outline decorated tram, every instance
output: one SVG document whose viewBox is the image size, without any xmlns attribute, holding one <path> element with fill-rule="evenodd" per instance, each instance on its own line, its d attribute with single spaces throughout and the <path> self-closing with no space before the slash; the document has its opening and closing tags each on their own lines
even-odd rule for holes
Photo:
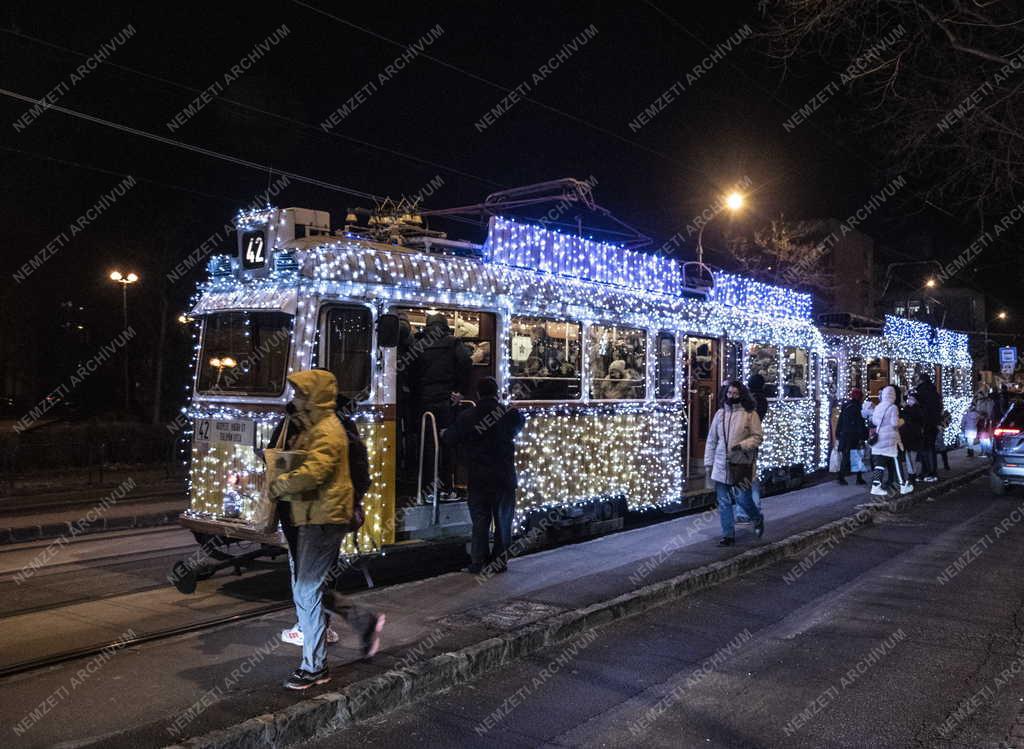
<svg viewBox="0 0 1024 749">
<path fill-rule="evenodd" d="M 950 447 L 960 443 L 960 423 L 972 400 L 972 363 L 969 351 L 967 334 L 935 327 L 923 322 L 888 315 L 881 321 L 846 315 L 824 315 L 820 320 L 828 351 L 823 376 L 823 388 L 834 411 L 852 388 L 859 388 L 866 398 L 877 403 L 881 389 L 890 384 L 898 386 L 904 394 L 912 390 L 920 374 L 927 374 L 941 395 L 944 409 L 949 412 L 948 423 L 943 433 L 943 442 Z"/>
<path fill-rule="evenodd" d="M 712 287 L 695 290 L 684 286 L 680 265 L 673 260 L 494 215 L 483 243 L 456 242 L 429 232 L 388 243 L 351 228 L 332 231 L 327 213 L 297 208 L 270 208 L 237 216 L 238 252 L 212 257 L 191 313 L 196 337 L 192 398 L 188 407 L 191 504 L 180 520 L 201 539 L 281 544 L 278 534 L 258 534 L 250 524 L 263 479 L 261 453 L 290 396 L 288 373 L 319 366 L 334 372 L 369 448 L 373 485 L 364 501 L 367 521 L 344 551 L 370 554 L 400 542 L 469 536 L 469 513 L 459 492 L 438 496 L 435 468 L 419 449 L 434 436 L 401 392 L 410 352 L 400 349 L 396 328 L 399 318 L 416 333 L 430 315 L 442 314 L 472 354 L 472 380 L 493 375 L 506 397 L 526 413 L 526 425 L 518 440 L 517 527 L 586 527 L 590 533 L 617 529 L 629 512 L 686 510 L 710 502 L 703 466 L 704 446 L 723 380 L 762 374 L 770 403 L 759 464 L 764 480 L 791 484 L 828 463 L 830 407 L 855 381 L 874 382 L 873 359 L 888 361 L 885 377 L 899 376 L 899 364 L 937 366 L 944 394 L 958 399 L 969 370 L 965 340 L 947 331 L 920 332 L 893 318 L 884 330 L 865 336 L 824 332 L 813 323 L 810 295 L 716 271 Z M 460 466 L 456 455 L 451 485 L 458 486 Z"/>
</svg>

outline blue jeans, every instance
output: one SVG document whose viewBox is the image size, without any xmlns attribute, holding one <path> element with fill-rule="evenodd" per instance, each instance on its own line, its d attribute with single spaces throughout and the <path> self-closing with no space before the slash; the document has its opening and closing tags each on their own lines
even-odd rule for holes
<svg viewBox="0 0 1024 749">
<path fill-rule="evenodd" d="M 347 604 L 333 590 L 333 579 L 328 589 L 328 575 L 338 562 L 341 542 L 350 529 L 348 525 L 294 525 L 295 543 L 293 566 L 292 593 L 300 628 L 303 634 L 303 654 L 300 668 L 310 672 L 317 672 L 326 666 L 326 622 L 324 596 L 329 600 L 327 606 L 340 615 L 360 636 L 364 636 L 375 621 L 373 613 L 357 606 Z"/>
<path fill-rule="evenodd" d="M 755 523 L 763 520 L 763 515 L 754 503 L 752 497 L 752 491 L 750 487 L 745 488 L 726 484 L 719 482 L 715 482 L 717 500 L 722 536 L 726 538 L 733 538 L 735 534 L 733 502 L 736 501 L 739 505 Z"/>
<path fill-rule="evenodd" d="M 759 479 L 755 478 L 750 489 L 751 497 L 754 504 L 760 511 L 762 509 L 761 494 L 761 483 Z M 740 522 L 749 521 L 749 517 L 740 506 L 735 509 L 735 521 Z"/>
<path fill-rule="evenodd" d="M 471 558 L 473 566 L 481 566 L 492 563 L 497 567 L 504 567 L 507 563 L 507 552 L 511 544 L 512 528 L 515 509 L 515 489 L 511 487 L 503 487 L 492 489 L 479 489 L 471 484 L 469 488 L 468 507 L 472 521 Z M 493 523 L 493 546 L 488 541 Z"/>
</svg>

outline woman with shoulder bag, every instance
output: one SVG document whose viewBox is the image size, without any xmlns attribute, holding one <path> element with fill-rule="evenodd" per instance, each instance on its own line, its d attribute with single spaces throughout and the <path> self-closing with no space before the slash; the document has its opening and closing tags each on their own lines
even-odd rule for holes
<svg viewBox="0 0 1024 749">
<path fill-rule="evenodd" d="M 896 388 L 890 385 L 884 388 L 881 392 L 878 405 L 874 408 L 872 416 L 873 429 L 869 441 L 872 453 L 873 481 L 870 493 L 877 496 L 888 496 L 891 491 L 894 496 L 897 492 L 906 493 L 913 489 L 905 477 L 905 469 L 901 467 L 900 452 L 902 446 L 899 431 L 901 423 Z"/>
<path fill-rule="evenodd" d="M 734 542 L 734 519 L 733 501 L 737 502 L 754 522 L 755 535 L 760 539 L 764 533 L 764 516 L 754 503 L 751 490 L 755 474 L 757 449 L 762 444 L 762 427 L 754 402 L 745 386 L 740 381 L 733 381 L 728 384 L 722 405 L 715 414 L 709 430 L 704 459 L 705 469 L 714 482 L 722 532 L 719 546 L 731 546 Z"/>
</svg>

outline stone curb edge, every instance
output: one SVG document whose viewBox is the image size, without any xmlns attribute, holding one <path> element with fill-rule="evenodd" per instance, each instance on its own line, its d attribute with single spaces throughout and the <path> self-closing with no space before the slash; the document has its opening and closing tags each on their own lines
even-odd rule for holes
<svg viewBox="0 0 1024 749">
<path fill-rule="evenodd" d="M 856 513 L 717 562 L 692 569 L 670 579 L 644 586 L 606 601 L 553 616 L 516 631 L 487 639 L 454 652 L 443 653 L 423 662 L 350 684 L 342 691 L 322 694 L 277 712 L 261 715 L 230 727 L 194 737 L 168 749 L 241 749 L 288 746 L 322 736 L 410 703 L 429 694 L 475 678 L 550 645 L 704 589 L 810 549 L 837 532 L 847 535 L 854 529 L 873 522 L 876 512 L 894 510 L 891 504 L 881 503 L 860 508 Z M 900 498 L 898 510 L 969 483 L 987 471 L 987 465 Z"/>
</svg>

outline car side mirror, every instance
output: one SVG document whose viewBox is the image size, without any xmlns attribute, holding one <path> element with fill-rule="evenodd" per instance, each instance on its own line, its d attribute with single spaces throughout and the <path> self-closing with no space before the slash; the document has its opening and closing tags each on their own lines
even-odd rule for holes
<svg viewBox="0 0 1024 749">
<path fill-rule="evenodd" d="M 377 318 L 377 343 L 380 348 L 393 348 L 398 346 L 400 334 L 400 320 L 398 316 L 393 314 L 384 314 Z"/>
</svg>

